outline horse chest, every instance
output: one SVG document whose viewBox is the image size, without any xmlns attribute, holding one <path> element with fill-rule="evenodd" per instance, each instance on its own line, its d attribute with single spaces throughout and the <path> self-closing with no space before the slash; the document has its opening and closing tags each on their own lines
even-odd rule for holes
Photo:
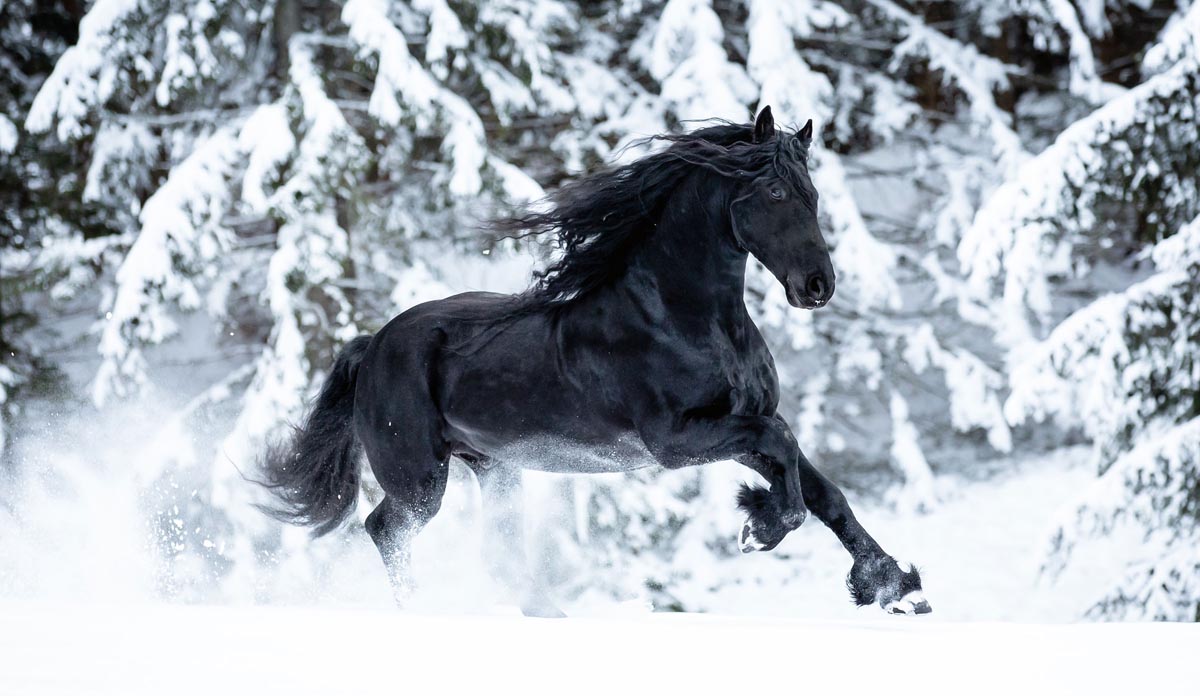
<svg viewBox="0 0 1200 696">
<path fill-rule="evenodd" d="M 778 401 L 778 386 L 777 377 L 772 365 L 765 363 L 743 364 L 729 376 L 729 398 L 732 414 L 750 414 L 773 413 Z"/>
<path fill-rule="evenodd" d="M 772 358 L 764 345 L 759 346 L 751 342 L 739 344 L 725 337 L 697 353 L 696 359 L 680 362 L 694 366 L 686 378 L 699 392 L 698 396 L 708 410 L 733 414 L 772 414 L 778 402 L 778 381 Z"/>
</svg>

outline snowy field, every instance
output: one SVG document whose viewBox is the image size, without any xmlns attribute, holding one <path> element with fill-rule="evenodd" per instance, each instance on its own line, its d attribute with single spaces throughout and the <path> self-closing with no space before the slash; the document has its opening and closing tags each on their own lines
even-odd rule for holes
<svg viewBox="0 0 1200 696">
<path fill-rule="evenodd" d="M 884 544 L 922 563 L 934 615 L 898 618 L 850 605 L 842 582 L 849 562 L 831 534 L 812 519 L 774 553 L 740 556 L 708 566 L 683 586 L 681 599 L 712 614 L 651 614 L 647 605 L 585 597 L 565 607 L 573 617 L 562 621 L 522 619 L 514 608 L 493 604 L 470 544 L 454 550 L 444 540 L 465 535 L 453 513 L 438 519 L 418 548 L 425 583 L 413 612 L 399 613 L 388 605 L 382 572 L 369 547 L 351 555 L 330 595 L 303 597 L 306 605 L 166 605 L 110 588 L 85 604 L 77 587 L 51 597 L 0 600 L 0 694 L 199 694 L 232 693 L 345 694 L 379 691 L 480 690 L 569 693 L 657 692 L 740 693 L 769 686 L 804 693 L 833 688 L 842 693 L 1105 694 L 1181 693 L 1187 676 L 1180 670 L 1200 652 L 1200 625 L 1059 623 L 1075 620 L 1118 561 L 1102 547 L 1054 584 L 1038 580 L 1038 565 L 1056 504 L 1091 478 L 1084 449 L 1069 449 L 1013 463 L 1011 472 L 987 482 L 943 485 L 944 502 L 932 515 L 911 515 L 860 504 L 860 516 Z M 88 577 L 49 549 L 39 576 Z M 122 569 L 97 567 L 91 576 L 103 588 L 115 572 L 133 581 L 134 562 Z M 110 539 L 98 534 L 89 540 L 100 558 Z M 448 510 L 472 503 L 465 495 L 452 493 Z M 1147 664 L 1171 665 L 1170 669 L 1144 669 Z"/>
<path fill-rule="evenodd" d="M 987 623 L 953 624 L 907 618 L 848 621 L 780 620 L 661 614 L 636 618 L 540 620 L 509 616 L 414 616 L 385 611 L 255 608 L 240 609 L 184 607 L 0 605 L 0 693 L 10 696 L 105 694 L 241 694 L 496 693 L 657 693 L 748 694 L 760 688 L 784 689 L 784 693 L 1127 694 L 1180 694 L 1194 677 L 1180 670 L 1200 653 L 1200 626 L 1161 624 L 1044 625 Z M 1146 664 L 1172 665 L 1174 669 L 1143 669 Z"/>
<path fill-rule="evenodd" d="M 943 501 L 936 511 L 924 515 L 902 514 L 876 506 L 857 504 L 857 515 L 882 545 L 903 561 L 920 565 L 926 593 L 934 608 L 933 621 L 1073 621 L 1080 617 L 1103 586 L 1121 567 L 1120 555 L 1111 553 L 1114 545 L 1125 547 L 1137 541 L 1118 535 L 1079 556 L 1071 570 L 1052 582 L 1039 575 L 1051 524 L 1072 494 L 1091 480 L 1086 448 L 1060 450 L 1040 457 L 1012 460 L 1010 473 L 985 482 L 956 484 L 941 480 Z M 714 593 L 698 581 L 684 597 L 688 605 L 735 614 L 852 620 L 873 614 L 876 608 L 859 608 L 850 603 L 843 583 L 850 561 L 834 537 L 814 518 L 787 538 L 775 553 L 737 557 L 719 564 L 713 573 L 727 581 Z M 740 575 L 759 579 L 750 587 L 728 579 Z"/>
</svg>

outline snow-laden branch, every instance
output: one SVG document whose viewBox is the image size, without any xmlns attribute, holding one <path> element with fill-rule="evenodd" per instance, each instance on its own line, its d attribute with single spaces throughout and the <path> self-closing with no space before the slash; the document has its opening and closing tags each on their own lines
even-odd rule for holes
<svg viewBox="0 0 1200 696">
<path fill-rule="evenodd" d="M 349 198 L 359 179 L 367 154 L 363 139 L 347 122 L 341 110 L 328 96 L 310 45 L 301 35 L 291 40 L 289 74 L 290 84 L 296 96 L 301 117 L 298 142 L 285 134 L 279 134 L 280 142 L 267 141 L 260 164 L 268 169 L 283 157 L 284 149 L 294 143 L 295 153 L 286 180 L 272 197 L 271 204 L 283 217 L 293 217 L 312 212 L 322 212 L 332 207 L 336 197 Z M 278 123 L 278 114 L 270 118 Z"/>
<path fill-rule="evenodd" d="M 760 85 L 759 104 L 771 106 L 776 119 L 784 123 L 802 124 L 811 117 L 815 123 L 827 124 L 831 120 L 833 87 L 825 76 L 812 70 L 795 48 L 795 39 L 798 31 L 807 31 L 810 23 L 804 10 L 807 3 L 794 5 L 767 0 L 751 0 L 747 25 L 749 44 L 747 70 L 751 78 Z"/>
<path fill-rule="evenodd" d="M 1154 559 L 1130 563 L 1123 578 L 1099 598 L 1087 612 L 1087 618 L 1114 621 L 1150 620 L 1156 621 L 1194 622 L 1197 615 L 1197 599 L 1200 595 L 1200 533 L 1193 532 L 1171 543 L 1162 542 L 1157 534 L 1151 534 L 1143 546 L 1158 552 Z"/>
<path fill-rule="evenodd" d="M 581 28 L 574 8 L 556 0 L 539 0 L 535 2 L 480 3 L 479 22 L 485 33 L 493 32 L 506 38 L 499 46 L 488 47 L 490 72 L 505 84 L 498 90 L 488 87 L 497 115 L 503 118 L 512 118 L 515 108 L 505 114 L 503 92 L 515 89 L 524 95 L 515 101 L 527 101 L 529 105 L 524 110 L 545 113 L 568 113 L 575 109 L 575 102 L 569 89 L 561 83 L 561 57 L 549 44 L 555 35 L 577 35 Z M 431 14 L 431 31 L 434 18 Z"/>
<path fill-rule="evenodd" d="M 1093 232 L 1098 223 L 1098 207 L 1104 202 L 1137 202 L 1138 187 L 1147 187 L 1148 222 L 1166 226 L 1196 214 L 1197 182 L 1195 171 L 1170 160 L 1189 160 L 1200 146 L 1200 117 L 1193 103 L 1200 90 L 1200 75 L 1192 65 L 1185 62 L 1127 92 L 1066 129 L 1051 146 L 1021 167 L 1017 175 L 998 188 L 979 211 L 958 247 L 959 264 L 968 281 L 966 287 L 976 301 L 990 303 L 997 283 L 1001 284 L 1002 327 L 1011 343 L 1018 344 L 1030 336 L 1026 312 L 1043 321 L 1051 312 L 1047 275 L 1071 272 L 1073 242 L 1076 237 Z"/>
<path fill-rule="evenodd" d="M 1053 574 L 1060 572 L 1077 546 L 1085 541 L 1109 537 L 1120 526 L 1131 525 L 1143 532 L 1143 545 L 1153 550 L 1150 561 L 1132 562 L 1124 579 L 1098 600 L 1089 613 L 1101 618 L 1144 618 L 1173 621 L 1194 621 L 1200 586 L 1200 499 L 1200 418 L 1195 418 L 1147 438 L 1119 459 L 1072 503 L 1063 508 L 1051 538 L 1044 569 Z"/>
<path fill-rule="evenodd" d="M 101 124 L 94 142 L 82 199 L 89 202 L 100 202 L 125 198 L 136 198 L 139 191 L 150 185 L 151 163 L 157 159 L 161 141 L 143 123 L 114 121 Z"/>
<path fill-rule="evenodd" d="M 18 141 L 18 132 L 14 123 L 5 114 L 0 114 L 0 154 L 7 155 L 13 153 L 16 149 Z"/>
<path fill-rule="evenodd" d="M 889 402 L 889 411 L 892 423 L 892 444 L 890 450 L 891 457 L 903 476 L 904 482 L 901 488 L 891 493 L 892 502 L 902 508 L 916 512 L 928 512 L 937 506 L 938 496 L 932 471 L 919 444 L 919 433 L 910 420 L 908 403 L 899 392 L 891 391 Z"/>
<path fill-rule="evenodd" d="M 668 0 L 653 31 L 647 54 L 642 58 L 647 70 L 661 85 L 660 96 L 680 120 L 720 118 L 742 123 L 746 118 L 748 105 L 757 95 L 741 66 L 728 60 L 723 44 L 725 32 L 709 0 Z"/>
<path fill-rule="evenodd" d="M 1083 98 L 1094 104 L 1102 101 L 1103 87 L 1096 71 L 1095 59 L 1089 34 L 1084 29 L 1075 8 L 1069 0 L 1044 0 L 1051 16 L 1057 25 L 1067 36 L 1067 51 L 1070 65 L 1068 87 L 1070 92 Z M 1100 29 L 1100 20 L 1104 15 L 1102 8 L 1097 18 L 1094 10 L 1089 16 L 1090 24 Z"/>
<path fill-rule="evenodd" d="M 99 346 L 101 362 L 92 386 L 92 401 L 101 407 L 113 396 L 122 396 L 145 382 L 145 365 L 141 346 L 160 343 L 177 330 L 165 304 L 176 303 L 185 309 L 195 309 L 201 300 L 191 277 L 179 271 L 196 263 L 212 260 L 229 246 L 232 234 L 220 224 L 230 202 L 228 180 L 237 164 L 238 146 L 234 127 L 226 127 L 197 143 L 191 154 L 172 170 L 165 183 L 148 199 L 140 214 L 141 230 L 116 274 L 115 292 L 105 314 Z"/>
<path fill-rule="evenodd" d="M 904 359 L 918 375 L 932 366 L 943 371 L 945 385 L 949 393 L 950 414 L 952 425 L 960 432 L 969 432 L 977 427 L 986 431 L 989 443 L 998 452 L 1008 452 L 1012 450 L 1011 432 L 1003 412 L 999 396 L 1006 383 L 1001 374 L 988 366 L 977 356 L 963 349 L 944 349 L 937 340 L 930 324 L 924 323 L 905 335 Z"/>
<path fill-rule="evenodd" d="M 136 22 L 140 4 L 138 0 L 99 0 L 80 21 L 78 42 L 59 58 L 52 72 L 40 89 L 31 107 L 25 123 L 27 130 L 36 133 L 48 132 L 57 123 L 57 137 L 64 141 L 77 139 L 89 131 L 87 121 L 95 108 L 108 100 L 122 82 L 118 79 L 121 64 L 131 55 L 137 55 L 140 47 L 134 42 L 124 40 L 118 35 L 124 25 Z M 143 78 L 148 78 L 149 63 L 134 61 Z"/>
<path fill-rule="evenodd" d="M 445 88 L 409 53 L 405 36 L 388 16 L 385 3 L 380 0 L 349 0 L 343 9 L 342 19 L 349 28 L 350 36 L 364 56 L 373 57 L 377 64 L 375 81 L 368 112 L 386 126 L 396 128 L 408 119 L 420 133 L 443 133 L 442 150 L 451 164 L 448 188 L 453 196 L 467 197 L 478 193 L 482 185 L 480 172 L 486 161 L 487 144 L 482 120 L 463 98 Z"/>
<path fill-rule="evenodd" d="M 1003 169 L 1011 172 L 1029 157 L 1012 127 L 1010 118 L 996 104 L 993 93 L 1009 87 L 1008 73 L 1013 69 L 998 60 L 981 54 L 973 47 L 959 42 L 927 26 L 922 19 L 888 0 L 867 0 L 902 30 L 906 37 L 896 48 L 889 68 L 893 71 L 899 70 L 906 60 L 921 60 L 927 62 L 932 70 L 941 71 L 945 82 L 959 89 L 968 101 L 970 115 L 975 125 L 991 139 Z"/>
<path fill-rule="evenodd" d="M 1200 335 L 1200 219 L 1155 247 L 1154 256 L 1159 272 L 1122 292 L 1104 296 L 1068 317 L 1042 342 L 1025 351 L 1010 369 L 1011 394 L 1005 405 L 1006 418 L 1012 423 L 1053 418 L 1066 427 L 1080 427 L 1097 444 L 1101 466 L 1107 465 L 1145 431 L 1163 422 L 1173 423 L 1193 409 L 1191 398 L 1200 397 L 1200 365 L 1195 356 L 1195 342 Z"/>
<path fill-rule="evenodd" d="M 1147 51 L 1143 60 L 1142 69 L 1145 74 L 1156 74 L 1164 72 L 1181 63 L 1196 65 L 1200 62 L 1200 2 L 1193 1 L 1189 7 L 1174 14 L 1168 21 L 1158 38 L 1157 42 Z"/>
</svg>

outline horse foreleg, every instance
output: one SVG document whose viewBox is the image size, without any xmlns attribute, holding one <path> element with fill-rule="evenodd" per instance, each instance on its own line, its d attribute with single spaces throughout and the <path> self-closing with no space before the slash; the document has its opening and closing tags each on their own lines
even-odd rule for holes
<svg viewBox="0 0 1200 696">
<path fill-rule="evenodd" d="M 806 515 L 806 504 L 796 466 L 779 466 L 756 454 L 737 457 L 737 461 L 758 473 L 768 482 L 769 489 L 744 484 L 738 494 L 738 507 L 748 514 L 738 538 L 739 547 L 743 553 L 773 549 L 791 531 L 799 527 Z"/>
<path fill-rule="evenodd" d="M 565 616 L 548 596 L 539 580 L 530 571 L 524 547 L 524 527 L 522 477 L 521 469 L 514 466 L 482 462 L 473 466 L 480 488 L 485 529 L 484 546 L 485 559 L 492 573 L 514 596 L 526 616 L 557 618 Z"/>
<path fill-rule="evenodd" d="M 801 453 L 798 470 L 805 501 L 808 507 L 837 537 L 854 561 L 847 583 L 855 602 L 861 606 L 874 603 L 890 613 L 905 614 L 927 614 L 932 610 L 924 597 L 919 573 L 914 567 L 904 572 L 894 558 L 887 554 L 856 518 L 844 495 L 837 486 L 819 471 Z"/>
<path fill-rule="evenodd" d="M 748 518 L 739 536 L 739 543 L 744 551 L 773 549 L 788 533 L 801 525 L 808 513 L 796 463 L 801 455 L 796 439 L 784 420 L 775 416 L 729 415 L 715 418 L 691 418 L 668 425 L 658 422 L 641 430 L 643 440 L 657 460 L 669 469 L 727 459 L 736 459 L 765 478 L 771 488 L 744 487 L 739 497 L 739 505 L 747 512 Z"/>
</svg>

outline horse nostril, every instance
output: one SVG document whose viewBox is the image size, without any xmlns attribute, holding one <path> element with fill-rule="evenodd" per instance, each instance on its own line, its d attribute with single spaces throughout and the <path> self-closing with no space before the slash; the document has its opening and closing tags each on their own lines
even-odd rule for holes
<svg viewBox="0 0 1200 696">
<path fill-rule="evenodd" d="M 809 278 L 806 288 L 811 298 L 817 301 L 822 301 L 825 297 L 827 286 L 826 282 L 820 274 L 815 274 Z"/>
</svg>

